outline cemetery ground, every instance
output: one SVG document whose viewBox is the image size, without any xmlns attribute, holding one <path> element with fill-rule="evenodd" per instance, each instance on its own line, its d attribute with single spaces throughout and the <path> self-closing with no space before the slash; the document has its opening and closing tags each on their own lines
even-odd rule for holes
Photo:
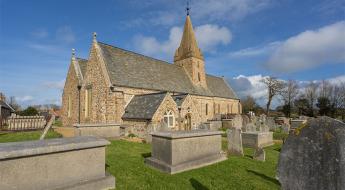
<svg viewBox="0 0 345 190">
<path fill-rule="evenodd" d="M 110 145 L 106 148 L 106 170 L 116 177 L 116 189 L 176 189 L 180 190 L 185 189 L 196 189 L 200 190 L 213 189 L 280 189 L 280 184 L 275 178 L 279 153 L 281 145 L 279 142 L 272 146 L 265 148 L 266 154 L 266 162 L 257 161 L 252 159 L 253 149 L 249 148 L 244 149 L 244 157 L 231 156 L 225 161 L 201 168 L 188 171 L 172 175 L 166 174 L 145 165 L 144 158 L 150 156 L 151 148 L 150 144 L 131 142 L 124 140 L 112 140 Z M 30 140 L 38 140 L 42 131 L 32 131 L 30 132 L 0 133 L 0 143 L 5 142 L 10 142 Z M 46 138 L 59 138 L 60 135 L 50 130 Z M 223 150 L 225 151 L 227 147 L 226 138 L 223 137 Z"/>
</svg>

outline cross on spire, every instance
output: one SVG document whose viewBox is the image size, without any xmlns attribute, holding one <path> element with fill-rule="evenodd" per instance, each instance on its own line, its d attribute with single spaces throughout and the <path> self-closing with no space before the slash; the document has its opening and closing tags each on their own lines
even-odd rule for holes
<svg viewBox="0 0 345 190">
<path fill-rule="evenodd" d="M 187 17 L 190 13 L 191 8 L 190 5 L 190 0 L 187 0 L 187 5 L 186 7 Z"/>
</svg>

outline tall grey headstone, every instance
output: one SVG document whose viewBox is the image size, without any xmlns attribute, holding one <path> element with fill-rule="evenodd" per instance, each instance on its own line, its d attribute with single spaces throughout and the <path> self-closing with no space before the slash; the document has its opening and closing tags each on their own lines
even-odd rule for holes
<svg viewBox="0 0 345 190">
<path fill-rule="evenodd" d="M 243 124 L 242 116 L 239 114 L 237 114 L 233 116 L 232 120 L 233 124 L 233 127 L 236 128 L 241 129 Z"/>
<path fill-rule="evenodd" d="M 306 190 L 324 189 L 331 190 L 345 190 L 345 123 L 328 117 L 320 117 L 309 119 L 307 123 L 303 128 L 297 129 L 289 135 L 281 150 L 278 166 L 278 171 L 277 175 L 283 189 Z"/>
<path fill-rule="evenodd" d="M 244 155 L 243 152 L 242 140 L 241 129 L 235 128 L 229 128 L 227 131 L 228 149 L 229 154 L 232 155 L 237 155 L 242 156 Z"/>
</svg>

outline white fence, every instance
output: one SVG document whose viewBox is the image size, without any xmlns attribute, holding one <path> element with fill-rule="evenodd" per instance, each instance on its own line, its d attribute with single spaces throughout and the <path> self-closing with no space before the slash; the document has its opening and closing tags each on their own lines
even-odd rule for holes
<svg viewBox="0 0 345 190">
<path fill-rule="evenodd" d="M 15 130 L 13 131 L 20 130 L 30 130 L 41 129 L 45 127 L 46 123 L 44 116 L 21 116 L 13 115 L 7 118 L 7 127 L 4 128 L 7 130 Z"/>
</svg>

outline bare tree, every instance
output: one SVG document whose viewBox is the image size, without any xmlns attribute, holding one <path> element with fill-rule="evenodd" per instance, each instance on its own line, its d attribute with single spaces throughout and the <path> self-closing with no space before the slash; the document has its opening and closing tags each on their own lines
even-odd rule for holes
<svg viewBox="0 0 345 190">
<path fill-rule="evenodd" d="M 250 111 L 254 111 L 255 107 L 257 106 L 255 100 L 252 96 L 248 95 L 245 99 L 241 100 L 241 102 L 244 113 L 246 113 Z"/>
<path fill-rule="evenodd" d="M 284 106 L 286 109 L 284 110 L 287 110 L 287 116 L 290 117 L 292 105 L 297 96 L 299 92 L 299 88 L 297 82 L 293 80 L 289 80 L 288 82 L 284 83 L 284 87 L 281 92 L 282 97 L 284 102 Z"/>
<path fill-rule="evenodd" d="M 17 102 L 14 96 L 11 96 L 8 101 L 7 103 L 16 111 L 19 111 L 21 108 L 19 104 Z"/>
<path fill-rule="evenodd" d="M 267 117 L 269 114 L 269 110 L 273 97 L 280 93 L 284 86 L 283 83 L 284 85 L 283 81 L 276 79 L 278 78 L 272 77 L 266 77 L 260 82 L 262 82 L 267 86 L 268 92 L 268 100 L 266 106 L 266 111 Z"/>
<path fill-rule="evenodd" d="M 333 92 L 332 92 L 334 89 L 333 90 L 334 86 L 335 85 L 331 85 L 328 81 L 324 80 L 322 80 L 321 84 L 320 82 L 319 91 L 319 97 L 323 97 L 328 98 L 332 95 Z"/>
<path fill-rule="evenodd" d="M 314 116 L 314 107 L 317 97 L 317 91 L 318 85 L 312 81 L 311 81 L 305 89 L 305 95 L 308 101 L 309 105 L 309 112 L 308 110 L 309 114 L 307 115 L 311 116 Z"/>
<path fill-rule="evenodd" d="M 343 83 L 340 83 L 339 88 L 339 93 L 338 91 L 339 96 L 338 109 L 339 107 L 341 117 L 344 122 L 345 120 L 345 82 L 341 82 Z"/>
</svg>

